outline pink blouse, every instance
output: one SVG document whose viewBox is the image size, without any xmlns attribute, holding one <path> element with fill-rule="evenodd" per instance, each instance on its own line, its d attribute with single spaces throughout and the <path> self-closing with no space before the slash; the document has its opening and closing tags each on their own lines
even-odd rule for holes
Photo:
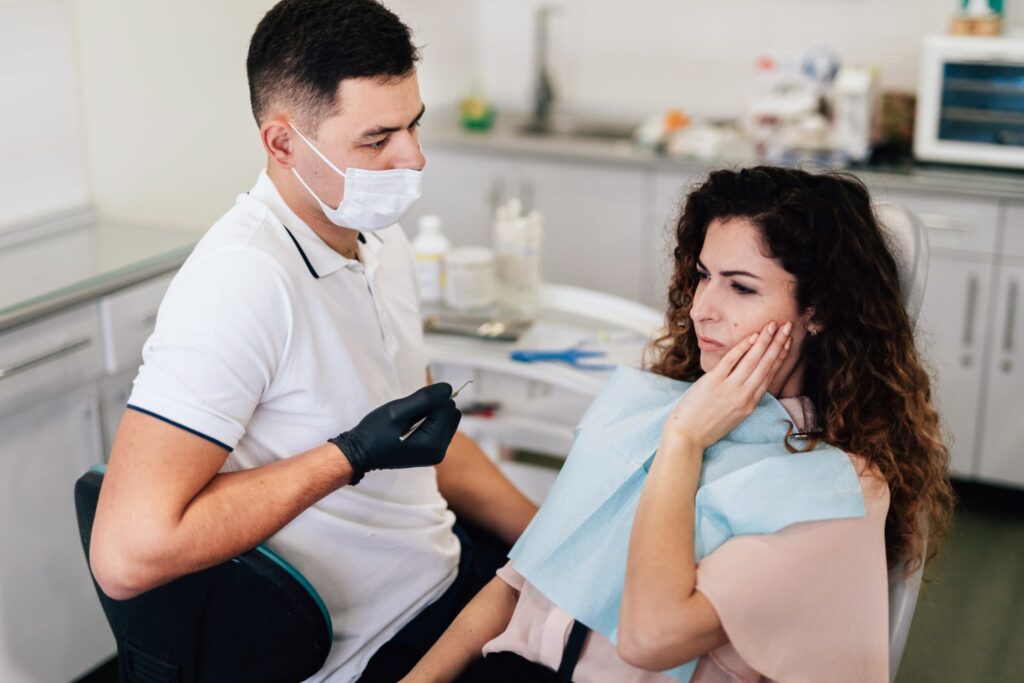
<svg viewBox="0 0 1024 683">
<path fill-rule="evenodd" d="M 866 511 L 865 517 L 798 523 L 773 534 L 741 536 L 730 539 L 698 564 L 696 588 L 712 603 L 730 641 L 700 658 L 691 683 L 790 681 L 818 681 L 870 683 L 888 681 L 888 590 L 884 530 L 889 501 L 888 487 L 879 473 L 868 469 L 864 459 L 850 456 L 860 476 Z M 520 594 L 508 628 L 484 646 L 483 653 L 509 651 L 557 670 L 573 620 L 507 564 L 497 574 Z M 661 673 L 637 669 L 619 658 L 615 646 L 600 633 L 590 633 L 572 678 L 578 683 L 609 681 L 620 683 L 670 683 L 674 680 Z M 780 401 L 803 430 L 806 402 L 796 398 Z"/>
</svg>

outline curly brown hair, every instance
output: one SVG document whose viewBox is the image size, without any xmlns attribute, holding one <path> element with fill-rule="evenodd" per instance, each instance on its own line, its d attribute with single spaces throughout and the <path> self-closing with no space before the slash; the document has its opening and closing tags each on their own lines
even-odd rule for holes
<svg viewBox="0 0 1024 683">
<path fill-rule="evenodd" d="M 821 334 L 806 337 L 802 351 L 806 360 L 804 391 L 817 409 L 821 431 L 808 442 L 811 448 L 819 440 L 860 456 L 882 473 L 891 493 L 885 532 L 888 563 L 912 571 L 936 555 L 952 516 L 954 496 L 947 474 L 949 455 L 940 435 L 940 419 L 932 404 L 930 382 L 915 345 L 913 331 L 900 297 L 897 266 L 873 212 L 868 190 L 856 177 L 839 173 L 814 174 L 799 170 L 762 166 L 738 170 L 716 170 L 687 196 L 675 228 L 674 274 L 669 288 L 665 335 L 656 341 L 652 372 L 691 382 L 701 376 L 700 355 L 690 315 L 696 284 L 697 261 L 710 222 L 744 217 L 757 227 L 769 251 L 797 281 L 796 297 L 799 311 L 812 309 Z"/>
</svg>

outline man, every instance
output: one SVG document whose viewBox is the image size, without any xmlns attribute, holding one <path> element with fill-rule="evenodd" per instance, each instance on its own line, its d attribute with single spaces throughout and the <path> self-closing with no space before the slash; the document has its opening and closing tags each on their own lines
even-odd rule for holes
<svg viewBox="0 0 1024 683">
<path fill-rule="evenodd" d="M 455 432 L 459 418 L 447 383 L 423 387 L 426 365 L 412 251 L 396 220 L 418 195 L 423 160 L 416 131 L 424 109 L 414 68 L 418 57 L 407 26 L 374 0 L 283 0 L 264 17 L 251 40 L 247 65 L 253 111 L 267 155 L 267 168 L 197 245 L 166 294 L 110 458 L 94 526 L 90 560 L 99 585 L 113 598 L 126 599 L 185 574 L 217 564 L 264 541 L 296 566 L 324 598 L 334 623 L 335 641 L 318 680 L 382 680 L 397 678 L 425 651 L 472 593 L 489 578 L 448 508 L 511 544 L 536 511 L 469 439 Z M 423 417 L 426 421 L 407 438 L 400 438 Z"/>
</svg>

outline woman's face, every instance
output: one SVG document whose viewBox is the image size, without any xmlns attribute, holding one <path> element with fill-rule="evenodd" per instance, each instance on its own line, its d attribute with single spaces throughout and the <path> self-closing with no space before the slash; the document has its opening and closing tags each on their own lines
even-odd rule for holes
<svg viewBox="0 0 1024 683">
<path fill-rule="evenodd" d="M 780 327 L 787 322 L 793 321 L 792 335 L 795 352 L 801 349 L 812 313 L 799 311 L 796 299 L 796 278 L 782 268 L 780 261 L 770 256 L 758 229 L 747 219 L 737 218 L 726 221 L 715 220 L 709 225 L 697 265 L 698 282 L 690 314 L 698 338 L 701 368 L 706 372 L 712 369 L 729 349 L 773 321 Z M 801 388 L 802 372 L 801 354 L 790 352 L 768 390 L 777 396 L 798 394 Z"/>
</svg>

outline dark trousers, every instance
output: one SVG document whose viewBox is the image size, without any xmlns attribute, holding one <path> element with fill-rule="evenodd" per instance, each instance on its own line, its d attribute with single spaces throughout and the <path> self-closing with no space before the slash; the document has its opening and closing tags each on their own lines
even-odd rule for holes
<svg viewBox="0 0 1024 683">
<path fill-rule="evenodd" d="M 494 578 L 496 570 L 505 564 L 509 547 L 487 531 L 462 522 L 456 522 L 453 530 L 461 543 L 461 554 L 456 579 L 446 592 L 426 608 L 389 641 L 379 648 L 369 661 L 358 683 L 394 683 L 407 674 L 438 639 L 459 613 L 484 585 Z"/>
<path fill-rule="evenodd" d="M 562 683 L 563 679 L 558 673 L 549 668 L 526 659 L 517 654 L 509 652 L 499 652 L 490 654 L 473 662 L 457 679 L 457 683 Z"/>
</svg>

